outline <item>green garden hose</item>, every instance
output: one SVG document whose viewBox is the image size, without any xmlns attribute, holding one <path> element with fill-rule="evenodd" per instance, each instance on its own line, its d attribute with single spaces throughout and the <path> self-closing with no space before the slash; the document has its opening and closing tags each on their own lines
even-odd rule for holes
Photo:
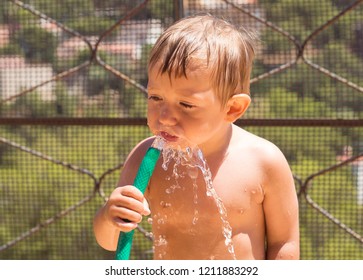
<svg viewBox="0 0 363 280">
<path fill-rule="evenodd" d="M 134 181 L 134 186 L 139 189 L 143 193 L 144 193 L 155 168 L 157 162 L 160 155 L 161 145 L 157 137 L 152 145 L 147 151 L 141 163 Z M 116 260 L 129 260 L 132 245 L 132 241 L 134 233 L 134 230 L 133 230 L 129 232 L 121 232 L 118 240 L 118 244 L 116 252 Z"/>
</svg>

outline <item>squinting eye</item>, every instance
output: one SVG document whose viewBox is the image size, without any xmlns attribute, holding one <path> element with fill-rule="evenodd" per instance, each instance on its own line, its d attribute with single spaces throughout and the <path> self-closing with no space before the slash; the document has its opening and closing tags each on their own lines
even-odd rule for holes
<svg viewBox="0 0 363 280">
<path fill-rule="evenodd" d="M 196 106 L 183 102 L 179 102 L 181 103 L 179 104 L 185 108 L 190 109 L 195 107 Z"/>
<path fill-rule="evenodd" d="M 148 96 L 148 100 L 156 101 L 160 101 L 162 99 L 160 97 L 152 95 L 153 96 Z"/>
</svg>

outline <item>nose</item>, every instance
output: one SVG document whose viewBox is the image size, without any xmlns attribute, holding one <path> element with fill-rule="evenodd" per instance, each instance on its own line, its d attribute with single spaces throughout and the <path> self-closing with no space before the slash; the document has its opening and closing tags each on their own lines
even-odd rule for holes
<svg viewBox="0 0 363 280">
<path fill-rule="evenodd" d="M 169 126 L 175 125 L 177 122 L 177 118 L 175 110 L 172 109 L 170 105 L 166 104 L 163 104 L 160 108 L 159 118 L 159 122 L 164 125 Z"/>
</svg>

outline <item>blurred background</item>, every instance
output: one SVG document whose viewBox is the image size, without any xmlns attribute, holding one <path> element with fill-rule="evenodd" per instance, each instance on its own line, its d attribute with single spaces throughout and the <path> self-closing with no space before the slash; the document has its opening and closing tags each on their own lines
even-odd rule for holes
<svg viewBox="0 0 363 280">
<path fill-rule="evenodd" d="M 275 143 L 283 151 L 293 171 L 300 207 L 301 256 L 304 260 L 363 259 L 363 0 L 308 0 L 304 1 L 284 0 L 129 0 L 30 0 L 26 1 L 2 0 L 0 6 L 0 259 L 113 259 L 115 254 L 102 250 L 93 238 L 92 217 L 116 185 L 124 159 L 135 144 L 150 134 L 146 125 L 146 107 L 147 61 L 149 50 L 163 30 L 179 18 L 201 12 L 209 12 L 257 33 L 261 40 L 253 70 L 251 90 L 252 104 L 245 116 L 237 121 L 238 125 Z M 145 221 L 135 237 L 132 259 L 152 259 L 152 245 L 148 233 L 151 226 Z"/>
</svg>

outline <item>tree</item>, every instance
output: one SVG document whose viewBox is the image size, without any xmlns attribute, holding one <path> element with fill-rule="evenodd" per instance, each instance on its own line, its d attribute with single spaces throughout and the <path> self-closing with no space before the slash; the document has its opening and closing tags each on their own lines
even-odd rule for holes
<svg viewBox="0 0 363 280">
<path fill-rule="evenodd" d="M 52 63 L 54 58 L 54 53 L 57 43 L 56 39 L 52 33 L 50 33 L 39 27 L 33 26 L 22 26 L 20 30 L 16 33 L 15 39 L 23 51 L 26 59 L 32 63 Z"/>
</svg>

